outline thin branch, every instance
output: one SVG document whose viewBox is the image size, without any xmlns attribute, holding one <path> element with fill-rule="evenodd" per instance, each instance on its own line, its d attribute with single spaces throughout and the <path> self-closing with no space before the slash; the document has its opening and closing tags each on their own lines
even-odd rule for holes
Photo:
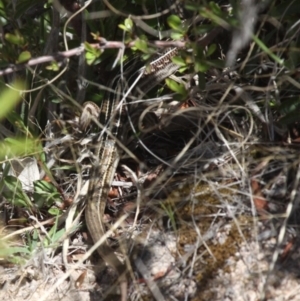
<svg viewBox="0 0 300 301">
<path fill-rule="evenodd" d="M 12 65 L 6 69 L 0 70 L 0 76 L 1 76 L 25 69 L 25 68 L 45 63 L 48 63 L 53 61 L 62 62 L 68 58 L 73 56 L 77 56 L 81 55 L 84 51 L 84 47 L 83 45 L 76 48 L 66 51 L 57 53 L 57 54 L 43 56 L 36 58 L 30 60 L 25 64 Z M 107 41 L 101 37 L 100 43 L 90 44 L 93 48 L 100 49 L 119 48 L 121 49 L 126 47 L 127 48 L 133 47 L 135 43 L 135 40 L 125 45 L 124 43 L 117 41 Z M 181 48 L 185 46 L 186 42 L 176 41 L 152 41 L 151 44 L 155 46 L 160 48 L 177 47 Z"/>
<path fill-rule="evenodd" d="M 37 65 L 54 61 L 63 61 L 66 59 L 75 55 L 80 55 L 84 50 L 84 46 L 81 46 L 64 52 L 60 52 L 56 54 L 43 56 L 29 60 L 26 64 L 12 65 L 4 70 L 0 70 L 0 76 L 1 76 L 15 72 L 27 68 L 25 67 L 29 67 Z"/>
</svg>

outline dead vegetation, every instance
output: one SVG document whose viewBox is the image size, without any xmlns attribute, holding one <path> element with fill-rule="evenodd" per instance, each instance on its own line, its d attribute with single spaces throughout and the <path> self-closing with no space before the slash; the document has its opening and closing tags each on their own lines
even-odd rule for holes
<svg viewBox="0 0 300 301">
<path fill-rule="evenodd" d="M 298 237 L 299 215 L 299 75 L 299 5 L 297 1 L 279 0 L 257 2 L 249 0 L 235 1 L 172 1 L 169 6 L 150 0 L 125 6 L 117 1 L 86 3 L 90 17 L 69 19 L 63 14 L 78 12 L 80 5 L 75 1 L 55 1 L 51 4 L 13 0 L 11 4 L 2 0 L 5 22 L 3 26 L 1 54 L 3 58 L 0 105 L 4 104 L 8 98 L 18 100 L 19 94 L 9 94 L 11 85 L 23 90 L 21 103 L 1 115 L 1 219 L 3 224 L 0 245 L 2 275 L 0 296 L 5 300 L 119 300 L 116 273 L 88 251 L 93 242 L 89 238 L 83 216 L 94 141 L 101 130 L 96 124 L 81 131 L 79 124 L 82 103 L 88 100 L 100 104 L 116 74 L 122 74 L 123 66 L 136 60 L 141 65 L 168 46 L 181 45 L 176 61 L 181 67 L 179 71 L 141 99 L 133 99 L 127 104 L 123 140 L 119 142 L 121 158 L 110 193 L 104 218 L 108 229 L 114 228 L 108 241 L 128 266 L 130 282 L 128 300 L 299 300 L 299 241 Z M 76 49 L 81 57 L 72 57 L 70 53 L 84 41 L 91 43 Z M 45 67 L 42 63 L 47 54 L 53 55 L 54 60 Z M 13 82 L 16 76 L 28 84 L 26 89 Z M 67 39 L 68 49 L 64 43 L 63 37 Z"/>
</svg>

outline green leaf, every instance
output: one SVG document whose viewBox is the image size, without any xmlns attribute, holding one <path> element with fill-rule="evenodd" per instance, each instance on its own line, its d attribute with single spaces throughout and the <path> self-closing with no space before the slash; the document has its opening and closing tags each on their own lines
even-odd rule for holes
<svg viewBox="0 0 300 301">
<path fill-rule="evenodd" d="M 20 181 L 14 176 L 7 176 L 4 178 L 4 182 L 8 190 L 12 191 L 16 193 L 18 193 L 22 191 L 22 186 Z"/>
<path fill-rule="evenodd" d="M 168 204 L 161 203 L 162 210 L 163 209 L 166 213 L 166 214 L 169 218 L 170 219 L 173 231 L 177 232 L 176 231 L 177 229 L 175 217 L 175 211 L 173 207 L 172 209 L 172 205 L 171 205 L 167 203 Z"/>
<path fill-rule="evenodd" d="M 133 28 L 133 22 L 130 18 L 126 18 L 124 22 L 125 28 L 126 26 L 127 31 L 131 32 Z"/>
<path fill-rule="evenodd" d="M 182 57 L 177 56 L 172 58 L 172 62 L 173 62 L 179 66 L 185 66 L 187 65 L 185 61 Z"/>
<path fill-rule="evenodd" d="M 7 33 L 6 35 L 5 33 L 5 38 L 9 43 L 20 46 L 24 45 L 24 38 L 18 33 L 13 34 L 11 33 Z"/>
<path fill-rule="evenodd" d="M 57 215 L 55 223 L 51 229 L 49 230 L 48 235 L 50 237 L 50 241 L 47 237 L 43 242 L 45 246 L 48 246 L 57 242 L 61 241 L 61 240 L 65 235 L 65 228 L 60 229 L 62 230 L 57 231 L 58 216 Z M 72 228 L 71 228 L 69 233 L 68 234 L 72 233 L 78 229 L 78 225 L 76 225 Z"/>
<path fill-rule="evenodd" d="M 41 208 L 45 206 L 49 207 L 53 205 L 56 201 L 60 201 L 60 195 L 57 190 L 52 184 L 42 180 L 38 181 L 34 181 L 34 192 L 33 196 L 35 203 L 38 208 Z"/>
<path fill-rule="evenodd" d="M 193 11 L 198 11 L 199 9 L 199 4 L 188 2 L 186 2 L 185 5 L 185 9 Z"/>
<path fill-rule="evenodd" d="M 61 210 L 57 208 L 50 208 L 48 211 L 49 214 L 53 216 L 59 216 L 61 214 Z"/>
<path fill-rule="evenodd" d="M 39 245 L 40 244 L 39 233 L 38 229 L 34 229 L 34 231 L 32 232 L 26 232 L 26 237 L 28 249 L 31 252 L 33 252 Z"/>
<path fill-rule="evenodd" d="M 182 31 L 182 23 L 180 18 L 176 15 L 172 15 L 168 17 L 167 22 L 170 27 L 171 28 L 177 30 Z"/>
<path fill-rule="evenodd" d="M 31 53 L 28 51 L 24 51 L 22 52 L 21 52 L 16 62 L 17 63 L 19 64 L 24 63 L 31 59 Z"/>
<path fill-rule="evenodd" d="M 57 193 L 57 189 L 50 183 L 46 182 L 48 181 L 41 180 L 39 181 L 35 181 L 34 184 L 34 188 L 37 193 L 47 193 L 51 194 L 53 193 Z"/>
<path fill-rule="evenodd" d="M 58 63 L 55 61 L 53 61 L 49 63 L 51 64 L 45 67 L 47 68 L 45 69 L 50 70 L 55 72 L 59 71 L 60 68 Z"/>
<path fill-rule="evenodd" d="M 262 42 L 256 35 L 252 35 L 252 38 L 259 47 L 267 54 L 276 62 L 280 65 L 282 66 L 284 62 L 284 59 L 281 59 L 277 56 Z"/>
<path fill-rule="evenodd" d="M 13 89 L 8 88 L 3 91 L 0 96 L 0 108 L 1 106 L 0 115 L 0 119 L 7 116 L 7 115 L 16 105 L 21 99 L 21 96 L 19 90 L 21 91 L 25 89 L 25 87 L 24 83 L 20 81 L 17 81 L 12 84 L 13 88 Z"/>
<path fill-rule="evenodd" d="M 216 44 L 210 44 L 208 48 L 207 53 L 206 55 L 209 56 L 213 54 L 217 48 Z"/>
<path fill-rule="evenodd" d="M 52 244 L 58 241 L 60 241 L 65 234 L 65 230 L 64 228 L 60 230 L 52 234 L 54 235 L 51 235 L 51 240 L 52 240 L 51 242 Z"/>
<path fill-rule="evenodd" d="M 88 51 L 85 55 L 86 60 L 88 65 L 92 65 L 95 61 L 97 58 L 97 56 L 93 53 L 89 52 Z"/>
<path fill-rule="evenodd" d="M 20 130 L 21 132 L 25 133 L 29 130 L 28 129 L 27 125 L 25 125 L 24 121 L 21 116 L 14 111 L 12 111 L 8 113 L 6 117 L 9 122 L 16 128 Z"/>
<path fill-rule="evenodd" d="M 230 29 L 230 25 L 226 19 L 218 14 L 214 13 L 210 8 L 202 7 L 201 7 L 199 11 L 200 15 L 211 20 L 218 25 L 222 26 L 222 27 Z"/>
<path fill-rule="evenodd" d="M 85 52 L 85 57 L 88 65 L 91 65 L 101 56 L 102 52 L 101 50 L 96 48 L 89 44 L 90 43 L 85 42 L 84 45 L 86 53 Z"/>
<path fill-rule="evenodd" d="M 90 52 L 94 52 L 94 50 L 95 48 L 87 42 L 84 42 L 84 45 L 85 51 Z"/>
<path fill-rule="evenodd" d="M 7 201 L 11 202 L 14 206 L 29 208 L 33 208 L 33 206 L 30 199 L 24 191 L 23 191 L 21 183 L 16 177 L 12 176 L 6 176 L 4 179 L 4 183 L 7 189 L 3 193 L 3 194 L 7 200 Z"/>
<path fill-rule="evenodd" d="M 0 160 L 1 160 L 5 158 L 14 158 L 20 156 L 29 156 L 33 154 L 38 153 L 41 151 L 40 146 L 40 142 L 32 139 L 26 138 L 6 138 L 5 141 L 0 142 Z"/>
<path fill-rule="evenodd" d="M 198 72 L 207 72 L 205 71 L 209 70 L 209 65 L 203 60 L 199 61 L 196 61 L 195 64 L 195 71 Z"/>
<path fill-rule="evenodd" d="M 187 92 L 184 85 L 182 84 L 180 84 L 175 81 L 170 79 L 166 79 L 166 83 L 169 88 L 170 89 L 175 92 L 181 95 L 187 95 Z"/>
<path fill-rule="evenodd" d="M 220 16 L 222 15 L 222 11 L 218 4 L 216 2 L 212 1 L 210 3 L 209 1 L 209 6 L 212 12 L 217 15 Z"/>
<path fill-rule="evenodd" d="M 55 220 L 55 222 L 53 226 L 49 231 L 48 234 L 50 238 L 52 238 L 53 234 L 54 236 L 57 231 L 58 225 L 58 215 Z M 44 240 L 44 244 L 47 245 L 48 245 L 53 241 L 49 241 L 49 239 L 47 238 Z"/>
<path fill-rule="evenodd" d="M 136 48 L 137 49 L 147 54 L 149 53 L 148 46 L 146 41 L 141 39 L 137 39 L 135 42 L 135 44 L 134 44 Z"/>
<path fill-rule="evenodd" d="M 145 54 L 145 53 L 141 55 L 142 60 L 145 61 L 149 60 L 151 56 L 151 54 L 149 53 Z"/>
<path fill-rule="evenodd" d="M 186 66 L 182 67 L 181 66 L 178 70 L 179 73 L 183 73 L 184 72 L 189 68 Z"/>
<path fill-rule="evenodd" d="M 174 40 L 179 40 L 183 38 L 183 34 L 179 32 L 171 32 L 171 38 Z"/>
<path fill-rule="evenodd" d="M 126 18 L 128 19 L 125 19 L 124 24 L 119 24 L 118 27 L 124 31 L 130 33 L 132 33 L 133 29 L 133 23 L 131 19 L 130 18 Z"/>
<path fill-rule="evenodd" d="M 17 253 L 21 253 L 30 254 L 30 252 L 27 248 L 23 247 L 14 247 L 8 246 L 4 248 L 0 248 L 0 257 L 5 257 L 13 255 Z"/>
<path fill-rule="evenodd" d="M 126 32 L 127 32 L 127 29 L 125 25 L 123 24 L 119 24 L 118 27 Z"/>
</svg>

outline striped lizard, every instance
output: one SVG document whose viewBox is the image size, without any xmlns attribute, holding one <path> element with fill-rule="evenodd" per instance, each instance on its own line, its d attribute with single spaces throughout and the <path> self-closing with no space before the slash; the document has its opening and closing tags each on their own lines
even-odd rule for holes
<svg viewBox="0 0 300 301">
<path fill-rule="evenodd" d="M 97 116 L 100 123 L 103 127 L 95 146 L 94 157 L 95 157 L 90 176 L 85 216 L 87 227 L 92 238 L 95 244 L 106 232 L 103 220 L 104 212 L 109 191 L 119 160 L 119 156 L 117 144 L 114 137 L 121 139 L 120 135 L 122 123 L 121 105 L 128 94 L 141 97 L 166 78 L 175 72 L 180 67 L 173 62 L 172 58 L 178 54 L 178 48 L 173 48 L 166 51 L 162 55 L 134 73 L 134 77 L 136 81 L 132 87 L 132 91 L 126 91 L 124 80 L 119 77 L 111 93 L 103 100 L 100 108 L 93 103 L 89 102 L 84 104 L 82 113 L 80 117 L 80 123 L 83 129 L 92 121 L 92 116 Z M 116 270 L 119 276 L 120 287 L 121 291 L 121 300 L 126 301 L 127 295 L 127 289 L 126 264 L 122 263 L 115 254 L 112 248 L 106 242 L 98 247 L 97 251 L 104 261 Z M 124 77 L 131 76 L 125 69 Z"/>
</svg>

